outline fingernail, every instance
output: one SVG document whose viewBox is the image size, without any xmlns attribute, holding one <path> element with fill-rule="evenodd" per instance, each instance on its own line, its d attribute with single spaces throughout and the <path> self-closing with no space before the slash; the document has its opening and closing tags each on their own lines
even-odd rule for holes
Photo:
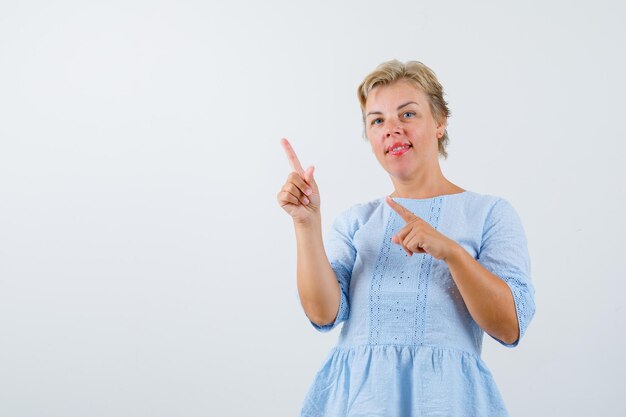
<svg viewBox="0 0 626 417">
<path fill-rule="evenodd" d="M 308 188 L 305 190 L 305 194 L 307 195 L 311 195 L 312 191 L 310 188 Z"/>
<path fill-rule="evenodd" d="M 303 199 L 305 205 L 309 204 L 309 199 L 305 197 L 304 200 Z"/>
</svg>

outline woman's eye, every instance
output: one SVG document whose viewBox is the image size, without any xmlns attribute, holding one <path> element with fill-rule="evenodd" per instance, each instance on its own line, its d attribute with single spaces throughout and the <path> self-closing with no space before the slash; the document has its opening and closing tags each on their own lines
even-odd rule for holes
<svg viewBox="0 0 626 417">
<path fill-rule="evenodd" d="M 371 125 L 377 125 L 381 123 L 382 123 L 382 119 L 381 118 L 377 118 L 372 120 Z"/>
<path fill-rule="evenodd" d="M 406 111 L 408 112 L 403 113 L 403 116 L 406 118 L 410 118 L 415 116 L 415 113 L 413 112 Z"/>
</svg>

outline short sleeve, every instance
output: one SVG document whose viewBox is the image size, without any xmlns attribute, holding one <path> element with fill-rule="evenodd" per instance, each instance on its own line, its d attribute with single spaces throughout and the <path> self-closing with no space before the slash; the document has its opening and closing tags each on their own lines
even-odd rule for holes
<svg viewBox="0 0 626 417">
<path fill-rule="evenodd" d="M 334 221 L 328 233 L 324 238 L 324 245 L 327 257 L 339 283 L 340 291 L 340 303 L 337 316 L 333 322 L 321 326 L 310 321 L 314 328 L 321 332 L 327 332 L 331 330 L 340 323 L 348 319 L 350 310 L 349 305 L 349 289 L 352 272 L 356 256 L 356 250 L 353 243 L 353 238 L 357 227 L 355 219 L 351 217 L 352 209 L 349 209 L 340 214 Z"/>
<path fill-rule="evenodd" d="M 530 268 L 530 258 L 527 245 L 527 241 L 521 220 L 512 205 L 504 199 L 500 198 L 492 207 L 485 222 L 480 250 L 478 256 L 478 262 L 491 272 L 505 281 L 511 289 L 513 295 L 519 328 L 519 337 L 514 343 L 508 344 L 490 335 L 493 338 L 506 347 L 514 347 L 518 345 L 535 313 L 534 288 L 531 281 Z"/>
</svg>

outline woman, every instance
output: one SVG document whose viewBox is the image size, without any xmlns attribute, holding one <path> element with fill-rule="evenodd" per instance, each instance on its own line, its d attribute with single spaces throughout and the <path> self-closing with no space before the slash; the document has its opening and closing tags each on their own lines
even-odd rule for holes
<svg viewBox="0 0 626 417">
<path fill-rule="evenodd" d="M 365 78 L 358 89 L 366 136 L 379 163 L 389 173 L 394 189 L 392 196 L 356 205 L 339 215 L 323 245 L 320 217 L 320 195 L 311 167 L 304 171 L 287 140 L 282 142 L 294 170 L 278 194 L 279 203 L 293 218 L 297 241 L 297 271 L 298 289 L 303 309 L 315 328 L 325 332 L 344 322 L 338 341 L 316 375 L 303 404 L 301 416 L 502 416 L 508 414 L 491 374 L 480 357 L 484 331 L 506 347 L 517 346 L 535 312 L 527 243 L 521 221 L 513 207 L 504 198 L 467 191 L 443 177 L 437 156 L 448 157 L 445 148 L 448 141 L 446 124 L 449 113 L 442 88 L 433 71 L 421 63 L 412 61 L 403 64 L 395 60 L 384 63 Z"/>
</svg>

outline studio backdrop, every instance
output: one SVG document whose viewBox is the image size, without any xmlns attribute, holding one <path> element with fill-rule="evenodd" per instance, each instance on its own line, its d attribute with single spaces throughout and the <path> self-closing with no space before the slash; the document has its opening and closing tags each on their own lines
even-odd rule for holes
<svg viewBox="0 0 626 417">
<path fill-rule="evenodd" d="M 420 60 L 436 72 L 450 107 L 448 159 L 440 161 L 445 177 L 466 190 L 505 197 L 517 210 L 527 233 L 537 312 L 519 347 L 508 349 L 486 336 L 482 352 L 512 416 L 623 416 L 621 377 L 626 373 L 623 295 L 626 291 L 624 257 L 624 107 L 626 62 L 622 3 L 615 1 L 434 2 L 133 1 L 2 1 L 0 9 L 0 417 L 129 416 L 297 416 L 312 378 L 338 337 L 339 329 L 321 334 L 310 325 L 300 305 L 296 285 L 295 239 L 291 220 L 278 205 L 275 197 L 291 169 L 278 141 L 289 138 L 304 165 L 314 165 L 320 190 L 324 232 L 343 209 L 392 193 L 392 185 L 365 141 L 355 87 L 376 65 L 389 59 Z"/>
</svg>

